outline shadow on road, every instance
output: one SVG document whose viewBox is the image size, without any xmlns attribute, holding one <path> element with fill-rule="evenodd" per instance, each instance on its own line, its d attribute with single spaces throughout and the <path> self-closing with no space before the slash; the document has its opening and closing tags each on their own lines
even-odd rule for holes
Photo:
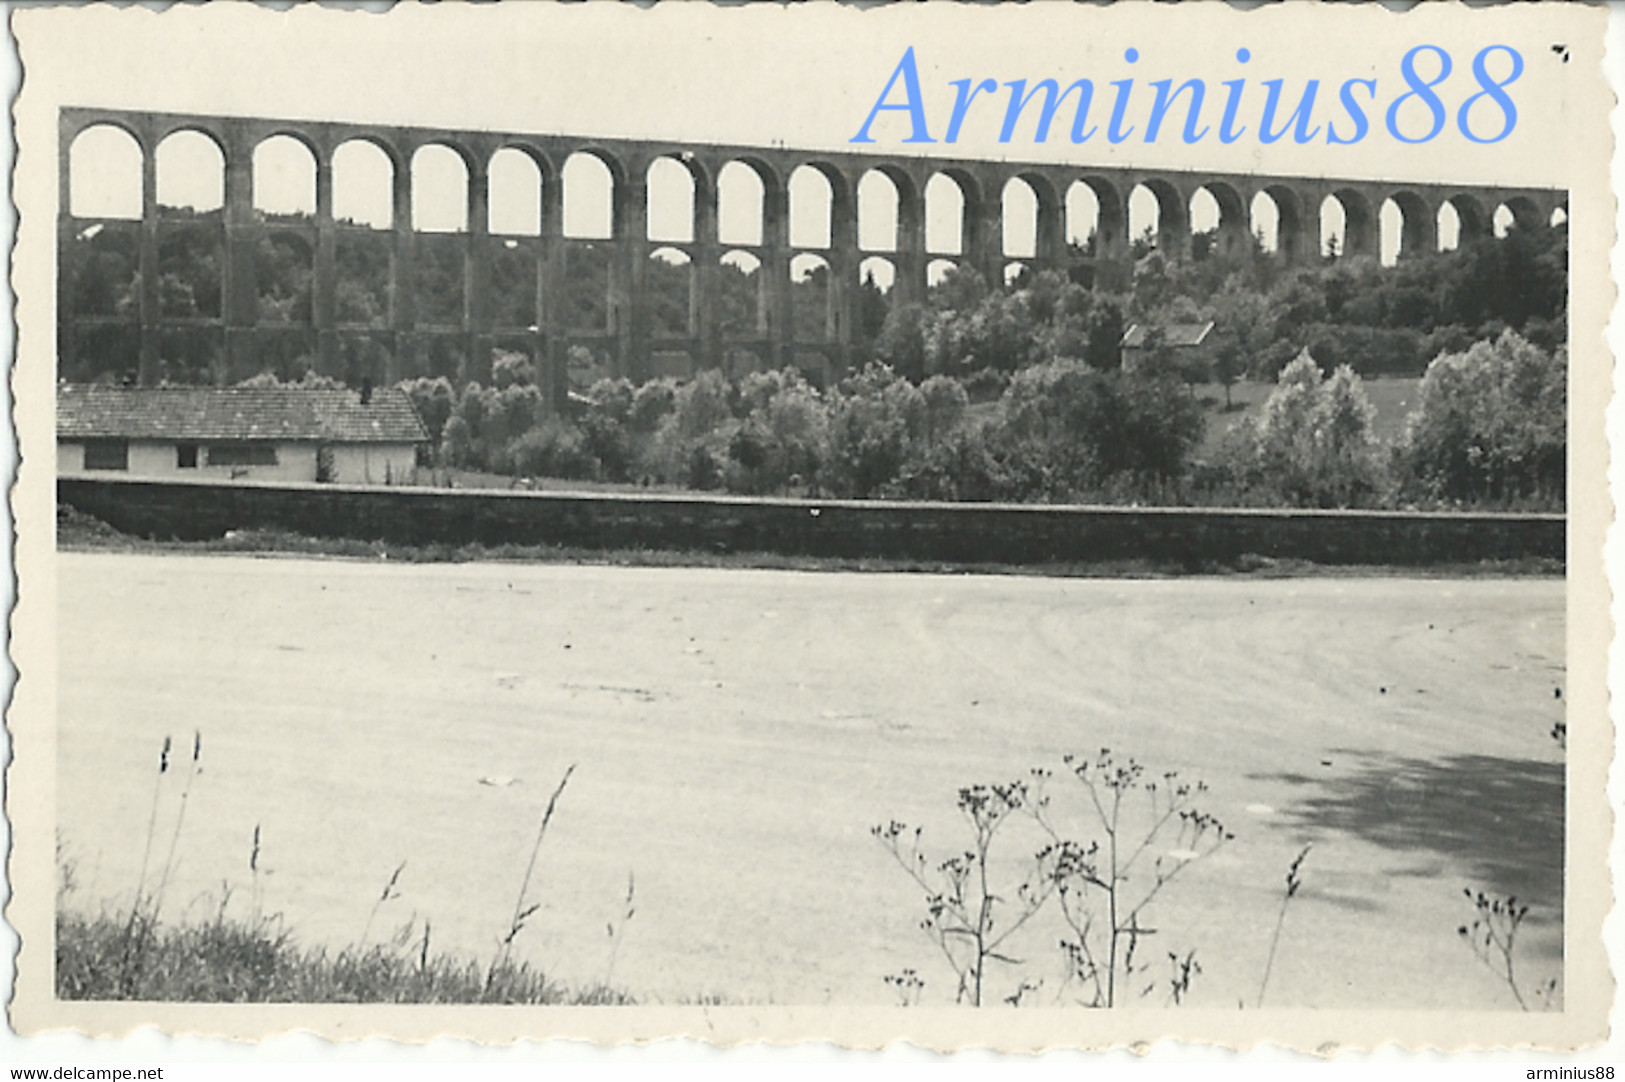
<svg viewBox="0 0 1625 1082">
<path fill-rule="evenodd" d="M 1330 754 L 1340 765 L 1351 760 L 1354 767 L 1323 778 L 1285 773 L 1267 776 L 1310 790 L 1284 814 L 1303 831 L 1341 831 L 1390 850 L 1424 851 L 1465 867 L 1462 885 L 1503 896 L 1513 895 L 1546 910 L 1529 918 L 1562 918 L 1565 821 L 1563 764 L 1479 755 L 1456 755 L 1433 760 L 1341 749 Z"/>
</svg>

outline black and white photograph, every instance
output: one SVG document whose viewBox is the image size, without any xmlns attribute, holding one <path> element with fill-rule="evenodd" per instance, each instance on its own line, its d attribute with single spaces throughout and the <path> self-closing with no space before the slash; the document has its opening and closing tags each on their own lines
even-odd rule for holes
<svg viewBox="0 0 1625 1082">
<path fill-rule="evenodd" d="M 17 545 L 8 798 L 18 1031 L 328 1037 L 828 1040 L 841 1047 L 1109 1048 L 1173 1038 L 1220 1047 L 1574 1050 L 1606 1038 L 1614 988 L 1602 935 L 1610 894 L 1606 405 L 1612 394 L 1608 92 L 1601 8 L 1318 5 L 536 5 L 34 9 L 12 14 L 24 73 L 15 112 Z"/>
</svg>

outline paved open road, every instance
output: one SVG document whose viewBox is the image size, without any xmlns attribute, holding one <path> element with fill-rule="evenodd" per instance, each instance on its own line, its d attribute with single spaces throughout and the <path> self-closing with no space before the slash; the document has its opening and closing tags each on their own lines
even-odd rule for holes
<svg viewBox="0 0 1625 1082">
<path fill-rule="evenodd" d="M 1237 840 L 1174 884 L 1150 912 L 1149 981 L 1164 982 L 1167 951 L 1197 949 L 1193 1004 L 1227 1007 L 1256 996 L 1287 865 L 1306 840 L 1316 842 L 1285 924 L 1268 998 L 1275 1006 L 1508 1007 L 1512 1001 L 1457 939 L 1468 884 L 1535 902 L 1521 964 L 1531 980 L 1557 973 L 1562 873 L 1562 751 L 1546 734 L 1562 713 L 1564 584 L 1559 580 L 1253 579 L 1110 580 L 504 565 L 403 565 L 332 560 L 70 553 L 60 555 L 59 833 L 78 880 L 71 906 L 127 905 L 136 880 L 164 735 L 188 754 L 194 729 L 204 742 L 165 912 L 210 917 L 227 881 L 236 914 L 254 905 L 249 840 L 261 828 L 260 901 L 307 943 L 355 943 L 392 872 L 404 861 L 396 898 L 380 906 L 371 939 L 428 916 L 435 947 L 489 956 L 509 920 L 543 805 L 567 765 L 577 764 L 542 849 L 533 895 L 542 905 L 518 940 L 519 952 L 573 983 L 606 978 L 644 998 L 819 1003 L 889 1003 L 885 974 L 917 968 L 929 1003 L 952 999 L 951 975 L 919 928 L 920 896 L 868 832 L 892 818 L 924 826 L 927 847 L 944 855 L 964 845 L 955 792 L 1104 747 L 1209 783 L 1203 805 L 1234 830 Z M 1038 927 L 1015 950 L 1044 981 L 1038 1002 L 1066 1002 L 1052 930 Z M 157 852 L 165 850 L 182 775 L 167 779 Z M 1080 811 L 1064 778 L 1054 782 L 1061 812 Z M 629 873 L 635 884 L 635 916 L 622 920 Z M 1000 969 L 991 983 L 1002 995 L 1017 977 Z M 1013 830 L 1011 854 L 1032 841 Z"/>
</svg>

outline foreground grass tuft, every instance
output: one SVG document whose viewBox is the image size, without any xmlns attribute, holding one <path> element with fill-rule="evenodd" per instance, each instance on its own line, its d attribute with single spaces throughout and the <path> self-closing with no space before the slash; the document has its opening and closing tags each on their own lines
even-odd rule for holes
<svg viewBox="0 0 1625 1082">
<path fill-rule="evenodd" d="M 590 1005 L 621 1005 L 633 1002 L 624 992 L 602 986 L 572 989 L 550 979 L 527 963 L 501 959 L 488 966 L 470 959 L 399 951 L 387 945 L 347 948 L 331 954 L 324 948 L 301 948 L 275 921 L 249 922 L 222 918 L 203 924 L 167 926 L 136 932 L 144 937 L 133 966 L 129 930 L 117 917 L 58 913 L 56 943 L 56 991 L 58 999 L 207 1002 L 396 1003 Z"/>
</svg>

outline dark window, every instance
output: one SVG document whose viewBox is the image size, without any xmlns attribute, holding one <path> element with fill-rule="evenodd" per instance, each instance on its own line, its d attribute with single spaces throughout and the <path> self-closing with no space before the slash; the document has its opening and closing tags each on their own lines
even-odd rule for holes
<svg viewBox="0 0 1625 1082">
<path fill-rule="evenodd" d="M 84 446 L 84 468 L 88 470 L 128 470 L 128 440 L 88 440 Z"/>
<path fill-rule="evenodd" d="M 197 444 L 180 444 L 176 446 L 177 468 L 197 468 L 199 459 L 199 449 Z"/>
<path fill-rule="evenodd" d="M 274 445 L 262 443 L 224 443 L 210 445 L 208 449 L 208 465 L 213 466 L 273 466 L 278 463 L 277 450 Z"/>
</svg>

